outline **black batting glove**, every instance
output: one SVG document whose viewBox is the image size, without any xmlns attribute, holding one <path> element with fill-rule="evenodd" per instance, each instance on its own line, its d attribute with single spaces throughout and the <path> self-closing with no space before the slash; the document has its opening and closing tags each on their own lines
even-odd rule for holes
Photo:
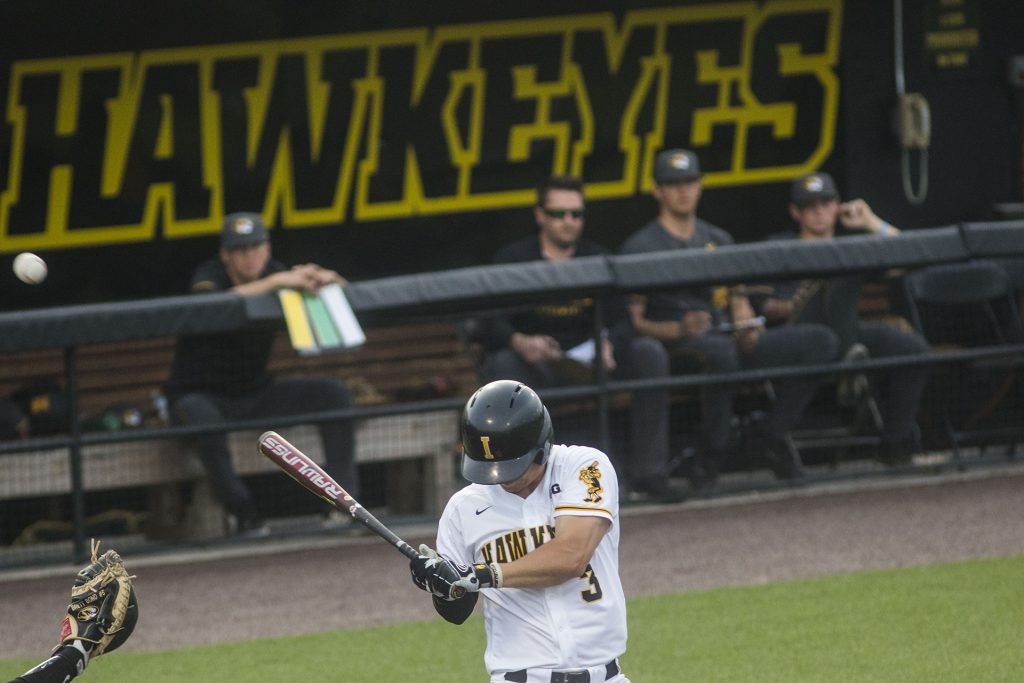
<svg viewBox="0 0 1024 683">
<path fill-rule="evenodd" d="M 501 570 L 496 564 L 481 564 L 467 565 L 453 562 L 442 556 L 440 564 L 434 565 L 429 571 L 428 584 L 432 593 L 444 600 L 457 600 L 469 593 L 478 592 L 481 588 L 494 587 L 501 587 Z"/>
<path fill-rule="evenodd" d="M 410 560 L 410 572 L 413 583 L 420 589 L 424 591 L 431 592 L 428 580 L 432 568 L 442 560 L 437 552 L 425 544 L 421 544 L 418 549 L 419 557 Z"/>
</svg>

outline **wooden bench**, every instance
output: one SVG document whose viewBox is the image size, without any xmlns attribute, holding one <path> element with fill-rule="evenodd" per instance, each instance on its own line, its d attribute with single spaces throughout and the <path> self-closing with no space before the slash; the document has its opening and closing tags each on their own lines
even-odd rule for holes
<svg viewBox="0 0 1024 683">
<path fill-rule="evenodd" d="M 276 340 L 270 367 L 279 376 L 310 374 L 335 377 L 349 383 L 358 406 L 382 405 L 443 395 L 467 396 L 478 383 L 473 358 L 463 347 L 452 324 L 429 323 L 367 329 L 367 343 L 356 351 L 301 357 L 292 350 L 283 331 Z M 83 447 L 83 483 L 87 492 L 143 487 L 149 491 L 150 530 L 157 536 L 186 535 L 199 538 L 220 535 L 224 529 L 224 514 L 210 491 L 189 439 L 159 439 Z M 454 489 L 454 449 L 457 442 L 457 410 L 362 418 L 356 421 L 356 463 L 389 463 L 387 508 L 408 513 L 412 505 L 429 514 L 438 514 Z M 167 377 L 175 345 L 173 337 L 84 347 L 77 351 L 80 414 L 93 415 L 116 403 L 137 406 L 147 415 L 147 426 L 157 426 L 151 409 L 153 397 Z M 66 495 L 71 492 L 69 456 L 65 448 L 0 456 L 0 500 Z M 0 356 L 0 392 L 7 393 L 39 376 L 60 379 L 64 371 L 63 350 L 46 350 Z M 233 433 L 229 438 L 236 469 L 243 477 L 277 471 L 255 448 L 258 431 Z M 277 429 L 320 463 L 325 462 L 317 430 L 309 424 Z M 192 489 L 182 497 L 183 484 Z"/>
<path fill-rule="evenodd" d="M 162 439 L 89 446 L 83 448 L 83 480 L 86 491 L 93 492 L 139 487 L 149 488 L 150 516 L 146 529 L 154 537 L 208 538 L 223 535 L 226 521 L 222 507 L 214 498 L 193 448 L 179 439 Z M 399 479 L 387 491 L 403 498 L 388 506 L 399 512 L 411 512 L 402 501 L 411 501 L 427 513 L 439 514 L 455 486 L 453 450 L 458 418 L 453 411 L 386 416 L 359 420 L 355 429 L 357 463 L 393 462 L 398 464 L 422 460 L 422 468 L 403 468 L 409 479 Z M 71 492 L 70 462 L 66 448 L 0 456 L 0 500 L 65 495 Z M 270 461 L 256 452 L 257 432 L 243 431 L 230 434 L 229 442 L 236 471 L 243 476 L 279 471 Z M 315 426 L 300 425 L 280 430 L 283 435 L 322 465 L 326 461 Z M 181 497 L 179 484 L 191 485 L 190 496 Z"/>
</svg>

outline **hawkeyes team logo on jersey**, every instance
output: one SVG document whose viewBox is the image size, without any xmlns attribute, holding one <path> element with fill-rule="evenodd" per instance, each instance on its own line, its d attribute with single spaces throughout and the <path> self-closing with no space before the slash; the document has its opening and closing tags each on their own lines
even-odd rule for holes
<svg viewBox="0 0 1024 683">
<path fill-rule="evenodd" d="M 598 466 L 598 462 L 595 460 L 588 466 L 580 470 L 579 477 L 582 482 L 587 486 L 587 495 L 584 499 L 585 502 L 594 503 L 599 503 L 602 499 L 601 495 L 603 488 L 600 483 L 601 473 Z"/>
</svg>

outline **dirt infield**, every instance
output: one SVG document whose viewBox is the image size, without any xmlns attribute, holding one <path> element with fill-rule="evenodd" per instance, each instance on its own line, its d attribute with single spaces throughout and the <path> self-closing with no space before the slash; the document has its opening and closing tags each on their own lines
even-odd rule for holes
<svg viewBox="0 0 1024 683">
<path fill-rule="evenodd" d="M 968 474 L 890 479 L 685 504 L 668 508 L 626 508 L 622 520 L 621 570 L 627 595 L 634 596 L 760 583 L 850 572 L 1024 553 L 1024 466 Z M 223 551 L 217 560 L 201 554 L 126 559 L 136 575 L 141 611 L 139 626 L 125 650 L 154 650 L 433 618 L 429 602 L 409 582 L 406 562 L 390 547 L 373 537 L 298 543 L 261 543 Z M 69 568 L 43 578 L 0 577 L 5 617 L 0 623 L 3 657 L 42 657 L 53 643 L 74 571 Z M 398 530 L 411 542 L 431 541 L 432 531 L 427 527 Z"/>
</svg>

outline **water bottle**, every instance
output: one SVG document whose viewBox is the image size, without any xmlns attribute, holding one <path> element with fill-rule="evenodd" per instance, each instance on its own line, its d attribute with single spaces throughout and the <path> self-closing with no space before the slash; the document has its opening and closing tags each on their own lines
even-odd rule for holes
<svg viewBox="0 0 1024 683">
<path fill-rule="evenodd" d="M 170 424 L 170 418 L 168 400 L 159 390 L 154 390 L 151 395 L 155 413 L 158 419 L 162 425 L 166 426 Z"/>
</svg>

